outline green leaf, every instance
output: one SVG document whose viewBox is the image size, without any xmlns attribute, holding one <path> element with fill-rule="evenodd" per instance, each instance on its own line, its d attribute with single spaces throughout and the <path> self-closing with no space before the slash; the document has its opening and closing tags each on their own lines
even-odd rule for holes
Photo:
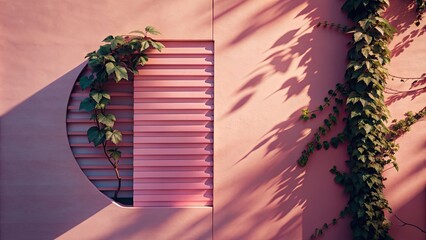
<svg viewBox="0 0 426 240">
<path fill-rule="evenodd" d="M 97 54 L 104 56 L 109 54 L 111 53 L 110 44 L 106 44 L 106 45 L 101 46 L 97 52 Z"/>
<path fill-rule="evenodd" d="M 139 58 L 138 64 L 139 63 L 141 65 L 145 65 L 146 64 L 148 60 L 148 56 L 144 54 Z"/>
<path fill-rule="evenodd" d="M 104 131 L 103 131 L 96 126 L 92 126 L 94 127 L 89 128 L 87 132 L 87 136 L 89 141 L 90 142 L 88 143 L 93 142 L 95 147 L 101 144 L 105 141 L 105 135 Z"/>
<path fill-rule="evenodd" d="M 115 49 L 120 45 L 124 44 L 124 40 L 122 36 L 116 36 L 111 42 L 111 50 L 114 50 Z"/>
<path fill-rule="evenodd" d="M 141 46 L 140 52 L 141 50 L 141 52 L 149 48 L 150 45 L 149 44 L 147 40 L 143 40 Z"/>
<path fill-rule="evenodd" d="M 146 26 L 145 29 L 145 31 L 149 33 L 155 35 L 157 35 L 162 34 L 153 27 L 151 26 Z"/>
<path fill-rule="evenodd" d="M 107 36 L 103 41 L 104 42 L 111 42 L 114 37 L 111 35 Z"/>
<path fill-rule="evenodd" d="M 332 138 L 331 138 L 330 142 L 333 148 L 337 148 L 339 144 L 339 142 L 338 138 L 334 137 Z"/>
<path fill-rule="evenodd" d="M 79 83 L 82 90 L 84 90 L 91 86 L 91 85 L 94 81 L 94 80 L 93 76 L 84 76 L 79 79 Z"/>
<path fill-rule="evenodd" d="M 112 62 L 116 62 L 115 58 L 113 56 L 109 55 L 108 55 L 103 58 Z"/>
<path fill-rule="evenodd" d="M 95 108 L 98 109 L 105 109 L 105 108 L 110 102 L 110 100 L 105 98 L 102 98 L 100 102 L 96 104 Z"/>
<path fill-rule="evenodd" d="M 363 33 L 361 32 L 355 32 L 353 36 L 354 36 L 354 41 L 356 42 L 360 41 L 363 36 Z"/>
<path fill-rule="evenodd" d="M 96 102 L 92 100 L 94 99 L 89 98 L 85 98 L 80 104 L 79 108 L 80 112 L 82 110 L 86 110 L 84 111 L 90 112 L 94 110 L 96 105 Z"/>
<path fill-rule="evenodd" d="M 323 144 L 324 149 L 327 150 L 329 149 L 330 145 L 328 141 L 324 141 Z"/>
<path fill-rule="evenodd" d="M 166 47 L 161 43 L 160 42 L 150 41 L 149 39 L 150 44 L 151 42 L 152 47 L 156 49 L 161 52 L 162 48 Z"/>
<path fill-rule="evenodd" d="M 101 113 L 100 112 L 97 116 L 98 121 L 103 124 L 104 124 L 108 127 L 113 127 L 116 120 L 116 118 L 113 114 L 109 114 L 105 115 Z"/>
<path fill-rule="evenodd" d="M 122 134 L 121 132 L 117 130 L 113 130 L 111 133 L 111 131 L 107 131 L 106 134 L 106 138 L 107 140 L 111 140 L 114 144 L 117 144 L 122 141 Z"/>
<path fill-rule="evenodd" d="M 107 151 L 111 154 L 109 156 L 116 161 L 120 159 L 121 157 L 121 153 L 122 155 L 121 151 L 118 150 L 118 148 L 113 148 L 115 149 L 110 149 Z"/>
<path fill-rule="evenodd" d="M 128 80 L 128 75 L 127 71 L 124 67 L 120 66 L 116 66 L 114 70 L 115 76 L 115 81 L 118 82 L 122 79 L 124 79 Z"/>
<path fill-rule="evenodd" d="M 100 103 L 101 99 L 102 101 L 103 95 L 101 92 L 92 92 L 91 91 L 90 96 L 93 100 L 95 100 L 96 103 Z"/>
<path fill-rule="evenodd" d="M 114 73 L 115 65 L 111 62 L 109 62 L 105 65 L 106 69 L 106 70 L 109 76 L 113 71 Z"/>
</svg>

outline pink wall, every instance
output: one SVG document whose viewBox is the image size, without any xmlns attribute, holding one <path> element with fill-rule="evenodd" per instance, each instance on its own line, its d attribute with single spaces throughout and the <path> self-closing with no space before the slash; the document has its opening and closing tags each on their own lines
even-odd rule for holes
<svg viewBox="0 0 426 240">
<path fill-rule="evenodd" d="M 347 23 L 346 18 L 340 11 L 340 1 L 286 0 L 243 1 L 237 0 L 193 1 L 189 0 L 167 1 L 130 1 L 125 5 L 118 1 L 57 1 L 14 1 L 2 2 L 0 10 L 0 113 L 1 117 L 0 148 L 0 239 L 49 239 L 53 238 L 68 239 L 211 239 L 308 239 L 314 228 L 335 217 L 347 202 L 341 188 L 333 183 L 333 176 L 327 171 L 334 165 L 344 168 L 344 149 L 329 150 L 327 154 L 315 154 L 306 168 L 297 168 L 296 161 L 305 144 L 310 140 L 307 134 L 315 129 L 320 120 L 304 123 L 297 120 L 301 108 L 318 106 L 326 91 L 343 79 L 347 37 L 333 30 L 312 28 L 320 20 Z M 127 208 L 119 207 L 97 190 L 80 170 L 69 147 L 66 132 L 66 106 L 72 86 L 83 66 L 83 56 L 97 47 L 101 39 L 109 34 L 123 34 L 150 24 L 156 27 L 164 34 L 160 38 L 215 40 L 215 101 L 214 192 L 213 207 L 189 208 Z M 424 119 L 399 141 L 401 149 L 398 153 L 400 172 L 389 169 L 386 193 L 395 212 L 406 221 L 425 227 L 425 156 L 425 124 Z M 395 1 L 388 15 L 400 31 L 392 44 L 394 57 L 389 72 L 399 76 L 416 77 L 424 74 L 426 42 L 424 21 L 419 28 L 412 24 L 413 12 L 406 12 L 405 1 Z M 390 94 L 388 100 L 393 117 L 400 118 L 407 109 L 419 110 L 426 101 L 426 95 L 413 91 L 408 93 Z M 391 215 L 394 225 L 391 230 L 396 239 L 422 239 L 423 235 L 409 227 L 399 227 L 395 218 Z M 348 221 L 344 220 L 330 230 L 324 239 L 350 239 Z M 388 86 L 405 90 L 409 86 L 393 81 Z"/>
</svg>

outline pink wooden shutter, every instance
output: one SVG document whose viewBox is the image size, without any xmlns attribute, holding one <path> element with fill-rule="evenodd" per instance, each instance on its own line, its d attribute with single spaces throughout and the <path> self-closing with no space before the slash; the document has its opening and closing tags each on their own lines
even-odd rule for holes
<svg viewBox="0 0 426 240">
<path fill-rule="evenodd" d="M 161 53 L 150 51 L 148 64 L 139 70 L 139 75 L 134 78 L 134 178 L 134 206 L 212 206 L 213 142 L 213 41 L 164 41 L 166 47 Z"/>
</svg>

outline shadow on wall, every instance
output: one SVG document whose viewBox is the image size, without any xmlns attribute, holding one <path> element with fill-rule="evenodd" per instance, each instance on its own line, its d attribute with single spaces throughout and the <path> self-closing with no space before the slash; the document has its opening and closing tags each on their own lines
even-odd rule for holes
<svg viewBox="0 0 426 240">
<path fill-rule="evenodd" d="M 391 57 L 397 57 L 407 49 L 413 42 L 417 38 L 425 34 L 426 30 L 426 25 L 422 22 L 423 27 L 419 27 L 413 30 L 409 34 L 407 32 L 416 20 L 416 14 L 415 7 L 416 9 L 415 1 L 407 0 L 402 0 L 397 2 L 392 2 L 390 8 L 385 12 L 384 16 L 390 23 L 393 26 L 398 30 L 394 36 L 405 35 L 401 42 L 397 43 L 391 51 Z"/>
<path fill-rule="evenodd" d="M 183 236 L 189 236 L 194 239 L 211 239 L 211 209 L 206 208 L 193 214 L 189 208 L 124 208 L 116 206 L 110 199 L 96 189 L 84 174 L 78 165 L 72 153 L 68 142 L 66 128 L 66 111 L 69 97 L 72 88 L 78 76 L 87 63 L 82 63 L 64 75 L 60 77 L 3 115 L 1 121 L 1 140 L 7 140 L 1 143 L 0 206 L 0 213 L 1 239 L 27 239 L 30 235 L 34 239 L 79 239 L 83 237 L 89 239 L 139 239 L 143 237 L 149 239 L 160 239 L 163 235 L 167 239 L 179 239 Z"/>
<path fill-rule="evenodd" d="M 37 237 L 41 232 L 48 233 L 44 236 L 54 238 L 93 215 L 110 203 L 105 199 L 93 198 L 96 193 L 91 185 L 87 184 L 87 179 L 81 171 L 73 157 L 66 136 L 65 118 L 69 92 L 73 83 L 86 63 L 82 63 L 70 71 L 30 97 L 3 115 L 1 121 L 1 137 L 3 141 L 1 145 L 1 194 L 0 198 L 2 235 L 5 239 L 23 239 L 29 236 Z"/>
<path fill-rule="evenodd" d="M 350 41 L 350 37 L 334 30 L 314 27 L 318 22 L 326 20 L 341 23 L 342 15 L 335 14 L 341 10 L 338 3 L 335 8 L 330 8 L 317 1 L 278 1 L 257 11 L 248 25 L 235 35 L 225 48 L 229 49 L 238 44 L 243 44 L 252 37 L 261 35 L 262 29 L 272 25 L 277 25 L 279 17 L 289 13 L 295 9 L 304 6 L 295 16 L 309 23 L 299 28 L 286 31 L 270 46 L 262 60 L 257 65 L 258 67 L 248 74 L 241 86 L 235 93 L 236 99 L 227 112 L 224 118 L 238 115 L 240 111 L 244 111 L 244 107 L 251 104 L 255 95 L 262 91 L 262 86 L 269 84 L 277 76 L 282 76 L 280 88 L 268 93 L 261 93 L 268 96 L 265 102 L 278 95 L 282 97 L 279 113 L 286 109 L 292 111 L 280 122 L 267 131 L 251 149 L 241 157 L 237 164 L 245 164 L 244 161 L 261 161 L 263 165 L 261 170 L 256 171 L 258 175 L 243 176 L 241 186 L 219 210 L 215 210 L 214 233 L 219 233 L 240 219 L 246 218 L 244 229 L 239 229 L 235 239 L 253 239 L 259 228 L 266 228 L 269 223 L 280 222 L 284 223 L 271 239 L 296 239 L 294 233 L 301 229 L 303 239 L 308 239 L 316 228 L 336 217 L 344 206 L 345 199 L 342 189 L 334 184 L 333 177 L 328 170 L 334 165 L 344 169 L 345 147 L 323 153 L 324 159 L 319 159 L 319 155 L 313 156 L 307 169 L 298 167 L 296 162 L 306 143 L 311 140 L 311 136 L 306 136 L 306 132 L 321 124 L 321 117 L 306 124 L 298 120 L 302 109 L 293 107 L 292 100 L 304 94 L 309 95 L 309 101 L 305 103 L 307 108 L 314 109 L 319 105 L 329 89 L 333 89 L 336 83 L 343 81 L 343 75 L 346 65 L 346 44 Z M 232 206 L 238 201 L 242 206 L 259 205 L 249 196 L 265 188 L 276 190 L 260 212 L 248 213 Z M 334 228 L 326 237 L 331 239 L 347 237 L 349 226 L 343 220 L 338 228 Z M 240 1 L 221 12 L 217 13 L 215 21 L 223 19 L 249 2 Z M 330 138 L 343 129 L 339 126 L 328 135 Z M 327 116 L 329 112 L 325 112 L 323 116 Z M 219 211 L 226 208 L 226 212 Z M 301 209 L 298 214 L 296 209 Z"/>
<path fill-rule="evenodd" d="M 310 99 L 306 104 L 307 108 L 314 109 L 319 105 L 329 89 L 334 89 L 334 84 L 344 81 L 343 77 L 346 66 L 346 43 L 350 41 L 350 37 L 330 29 L 314 28 L 318 21 L 326 21 L 340 23 L 341 18 L 334 16 L 341 7 L 329 8 L 317 1 L 280 1 L 259 10 L 248 25 L 235 35 L 225 48 L 230 49 L 234 46 L 243 43 L 255 35 L 261 35 L 262 29 L 277 23 L 279 16 L 287 14 L 296 7 L 305 6 L 297 15 L 309 22 L 308 26 L 284 32 L 266 52 L 265 57 L 258 63 L 258 67 L 248 74 L 238 91 L 234 92 L 236 97 L 224 117 L 233 117 L 253 102 L 255 97 L 276 74 L 284 76 L 281 87 L 267 94 L 268 98 L 279 94 L 282 98 L 281 109 L 291 109 L 292 113 L 265 133 L 251 149 L 241 157 L 237 164 L 245 164 L 244 161 L 261 161 L 264 166 L 257 171 L 258 175 L 240 176 L 243 183 L 215 213 L 214 233 L 220 235 L 228 226 L 236 223 L 241 219 L 249 219 L 244 222 L 244 228 L 238 228 L 235 239 L 251 239 L 261 227 L 267 228 L 268 223 L 284 222 L 281 228 L 273 235 L 272 239 L 291 239 L 292 232 L 302 227 L 302 238 L 307 240 L 316 228 L 336 217 L 345 205 L 346 199 L 342 189 L 334 183 L 333 176 L 327 171 L 334 165 L 341 169 L 345 169 L 346 152 L 345 146 L 322 153 L 323 159 L 314 153 L 306 169 L 300 169 L 295 162 L 311 136 L 306 136 L 306 129 L 311 127 L 313 132 L 320 123 L 321 117 L 308 123 L 299 122 L 300 109 L 294 109 L 289 100 L 307 92 Z M 249 197 L 256 191 L 264 187 L 276 189 L 271 199 L 260 211 L 248 213 L 235 207 L 235 202 L 242 206 L 260 205 Z M 326 239 L 336 239 L 349 238 L 349 219 L 345 219 L 326 233 Z M 399 10 L 391 9 L 393 13 L 387 13 L 398 29 L 406 29 L 413 24 L 410 13 L 399 15 Z M 240 8 L 249 6 L 249 1 L 239 1 L 216 14 L 215 21 L 220 21 Z M 424 34 L 425 27 L 413 31 L 402 43 L 397 45 L 395 52 L 402 52 L 416 38 Z M 412 100 L 425 89 L 421 89 L 401 97 L 412 96 Z M 328 139 L 341 131 L 343 126 L 340 126 L 328 135 Z M 289 67 L 297 65 L 298 72 L 292 73 Z M 293 214 L 292 210 L 302 208 L 302 214 Z M 398 99 L 389 98 L 388 104 Z M 420 85 L 425 84 L 423 80 L 416 83 Z"/>
<path fill-rule="evenodd" d="M 422 21 L 420 26 L 412 28 L 416 19 L 415 3 L 412 1 L 405 0 L 393 3 L 392 3 L 390 8 L 385 12 L 385 17 L 396 29 L 395 38 L 402 36 L 404 37 L 396 43 L 392 42 L 393 47 L 391 50 L 391 57 L 396 58 L 402 54 L 408 48 L 413 44 L 415 40 L 425 34 L 426 28 L 424 21 Z M 417 76 L 400 76 L 396 73 L 389 72 L 391 75 L 388 79 L 388 86 L 385 91 L 388 95 L 385 104 L 390 105 L 396 102 L 409 97 L 411 101 L 414 100 L 422 94 L 426 92 L 426 73 L 422 73 Z M 399 76 L 393 76 L 393 74 L 397 75 Z"/>
</svg>

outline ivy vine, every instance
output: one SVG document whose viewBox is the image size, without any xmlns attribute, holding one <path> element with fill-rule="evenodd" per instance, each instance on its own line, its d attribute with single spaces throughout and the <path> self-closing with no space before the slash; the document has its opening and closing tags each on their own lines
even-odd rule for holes
<svg viewBox="0 0 426 240">
<path fill-rule="evenodd" d="M 335 182 L 344 187 L 344 191 L 350 196 L 346 206 L 337 218 L 315 230 L 311 238 L 315 238 L 321 235 L 331 225 L 335 225 L 338 220 L 346 216 L 350 216 L 353 239 L 392 239 L 389 233 L 390 221 L 385 218 L 385 211 L 392 211 L 383 193 L 385 179 L 382 174 L 386 165 L 392 163 L 398 171 L 395 155 L 398 147 L 394 140 L 409 130 L 410 126 L 426 115 L 426 107 L 416 113 L 408 112 L 403 120 L 398 121 L 394 120 L 390 128 L 386 124 L 389 117 L 389 112 L 384 101 L 384 91 L 388 74 L 386 66 L 390 61 L 390 53 L 388 46 L 396 30 L 380 15 L 389 5 L 389 0 L 346 0 L 341 8 L 354 23 L 355 27 L 348 27 L 326 22 L 317 24 L 319 26 L 329 27 L 352 35 L 347 57 L 349 61 L 345 74 L 345 83 L 337 84 L 335 89 L 328 92 L 328 96 L 324 98 L 324 103 L 314 110 L 306 109 L 302 111 L 301 119 L 306 121 L 315 117 L 329 107 L 333 108 L 314 134 L 313 140 L 309 142 L 298 160 L 298 164 L 303 167 L 307 164 L 310 156 L 314 151 L 322 149 L 327 150 L 330 146 L 337 148 L 342 142 L 347 142 L 348 161 L 345 161 L 350 171 L 346 172 L 339 171 L 335 166 L 329 171 L 335 175 Z M 328 140 L 323 140 L 331 128 L 342 120 L 345 124 L 344 130 Z M 417 27 L 425 7 L 425 0 L 416 0 L 418 16 L 416 22 Z M 341 114 L 339 108 L 343 103 L 345 107 L 345 114 Z"/>
<path fill-rule="evenodd" d="M 145 52 L 151 48 L 161 51 L 164 46 L 163 44 L 149 37 L 148 34 L 156 35 L 160 34 L 153 26 L 147 26 L 144 31 L 133 31 L 134 35 L 107 36 L 103 41 L 105 44 L 100 46 L 98 50 L 87 54 L 88 66 L 91 74 L 83 76 L 79 79 L 79 83 L 82 90 L 89 89 L 89 96 L 80 102 L 79 110 L 91 113 L 90 121 L 92 119 L 95 125 L 86 130 L 89 143 L 93 143 L 94 147 L 101 147 L 106 158 L 113 168 L 117 181 L 117 188 L 114 193 L 114 199 L 118 200 L 118 194 L 121 189 L 121 183 L 122 179 L 119 170 L 119 161 L 121 157 L 121 152 L 117 146 L 122 140 L 122 133 L 114 127 L 116 120 L 116 116 L 108 112 L 108 106 L 111 102 L 111 96 L 105 89 L 105 83 L 112 81 L 119 82 L 123 80 L 132 81 L 134 74 L 138 73 L 137 67 L 143 65 L 148 61 L 148 57 Z"/>
</svg>

